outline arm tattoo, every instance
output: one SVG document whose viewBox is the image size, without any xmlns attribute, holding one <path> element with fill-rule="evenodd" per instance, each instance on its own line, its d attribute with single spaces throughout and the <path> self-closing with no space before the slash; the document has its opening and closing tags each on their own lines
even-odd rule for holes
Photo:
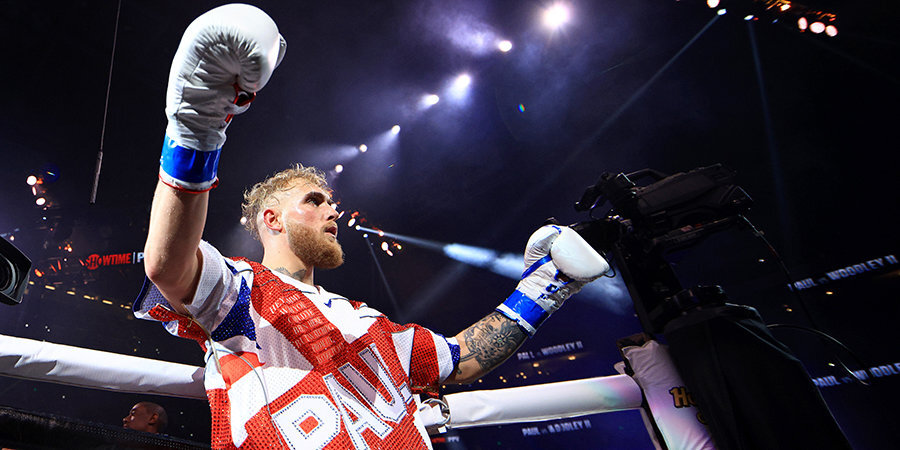
<svg viewBox="0 0 900 450">
<path fill-rule="evenodd" d="M 279 267 L 274 269 L 276 271 L 282 273 L 291 277 L 296 280 L 301 281 L 306 272 L 306 269 L 301 269 L 295 272 L 291 272 L 287 269 L 283 267 Z"/>
<path fill-rule="evenodd" d="M 463 336 L 468 350 L 466 354 L 461 356 L 460 362 L 475 358 L 483 370 L 487 371 L 495 367 L 507 359 L 525 340 L 526 336 L 522 329 L 515 322 L 495 311 L 464 331 Z"/>
</svg>

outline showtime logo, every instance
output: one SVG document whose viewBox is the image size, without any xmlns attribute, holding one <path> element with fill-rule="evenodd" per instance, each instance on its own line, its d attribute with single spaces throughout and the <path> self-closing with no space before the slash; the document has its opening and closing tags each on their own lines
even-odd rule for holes
<svg viewBox="0 0 900 450">
<path fill-rule="evenodd" d="M 90 270 L 95 270 L 102 266 L 106 266 L 128 264 L 138 264 L 143 262 L 143 252 L 130 252 L 132 253 L 111 254 L 105 255 L 91 254 L 88 258 L 83 261 L 83 265 Z"/>
</svg>

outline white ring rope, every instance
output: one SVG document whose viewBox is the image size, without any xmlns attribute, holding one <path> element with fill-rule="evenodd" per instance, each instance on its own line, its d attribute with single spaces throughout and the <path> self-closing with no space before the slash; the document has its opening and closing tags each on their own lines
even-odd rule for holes
<svg viewBox="0 0 900 450">
<path fill-rule="evenodd" d="M 0 374 L 11 377 L 50 382 L 81 387 L 136 393 L 143 393 L 199 399 L 207 399 L 203 383 L 204 368 L 88 349 L 22 338 L 0 335 Z"/>
<path fill-rule="evenodd" d="M 450 409 L 450 420 L 448 425 L 453 428 L 462 428 L 557 419 L 640 408 L 642 400 L 641 390 L 636 382 L 626 375 L 615 375 L 585 379 L 492 390 L 481 390 L 449 394 L 444 397 Z"/>
</svg>

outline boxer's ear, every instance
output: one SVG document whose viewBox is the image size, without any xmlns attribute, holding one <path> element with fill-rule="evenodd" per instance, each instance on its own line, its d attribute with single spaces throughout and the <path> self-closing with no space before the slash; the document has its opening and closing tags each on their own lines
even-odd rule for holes
<svg viewBox="0 0 900 450">
<path fill-rule="evenodd" d="M 270 207 L 263 210 L 261 214 L 262 218 L 262 222 L 266 230 L 271 233 L 276 234 L 280 233 L 284 231 L 284 224 L 281 212 L 271 207 Z"/>
</svg>

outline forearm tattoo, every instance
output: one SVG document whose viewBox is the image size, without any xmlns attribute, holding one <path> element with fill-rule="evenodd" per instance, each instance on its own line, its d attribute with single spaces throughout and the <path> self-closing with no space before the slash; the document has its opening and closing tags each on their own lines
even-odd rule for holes
<svg viewBox="0 0 900 450">
<path fill-rule="evenodd" d="M 495 367 L 504 361 L 516 351 L 526 338 L 526 334 L 514 321 L 495 311 L 464 331 L 463 336 L 468 352 L 460 357 L 460 363 L 467 360 L 474 359 L 478 362 L 483 371 L 487 371 Z"/>
</svg>

